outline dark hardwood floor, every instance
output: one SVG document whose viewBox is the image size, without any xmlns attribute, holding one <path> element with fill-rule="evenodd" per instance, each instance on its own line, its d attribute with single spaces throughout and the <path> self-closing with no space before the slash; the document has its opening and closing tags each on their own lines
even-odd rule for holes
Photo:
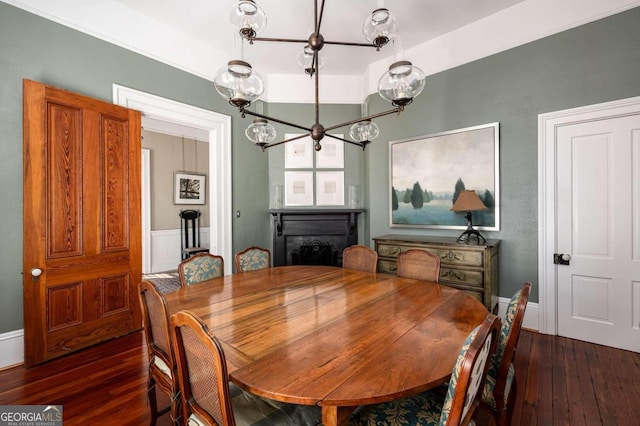
<svg viewBox="0 0 640 426">
<path fill-rule="evenodd" d="M 518 391 L 512 425 L 640 425 L 640 354 L 606 347 L 560 337 L 543 335 L 523 329 L 516 357 L 516 368 Z M 63 404 L 64 426 L 81 425 L 146 425 L 149 421 L 146 399 L 147 356 L 143 333 L 137 332 L 30 369 L 15 367 L 0 372 L 0 405 L 27 404 Z M 168 415 L 164 415 L 159 424 L 169 425 Z"/>
</svg>

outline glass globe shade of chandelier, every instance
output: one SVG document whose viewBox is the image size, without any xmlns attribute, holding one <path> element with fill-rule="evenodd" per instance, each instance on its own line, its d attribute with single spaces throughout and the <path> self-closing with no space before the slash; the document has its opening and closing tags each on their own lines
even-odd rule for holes
<svg viewBox="0 0 640 426">
<path fill-rule="evenodd" d="M 313 65 L 314 51 L 309 45 L 306 45 L 300 53 L 299 52 L 296 59 L 299 67 L 307 74 L 311 76 L 314 74 L 316 69 L 322 69 L 326 63 L 326 59 L 325 55 L 318 51 L 318 64 L 315 68 Z"/>
<path fill-rule="evenodd" d="M 378 51 L 379 49 L 397 36 L 398 28 L 398 24 L 394 15 L 387 8 L 380 8 L 373 11 L 371 15 L 366 19 L 362 30 L 366 40 L 375 45 Z"/>
<path fill-rule="evenodd" d="M 272 125 L 265 119 L 260 118 L 256 118 L 247 128 L 245 132 L 246 137 L 257 145 L 263 147 L 270 143 L 275 139 L 276 135 L 276 131 L 273 125 Z"/>
<path fill-rule="evenodd" d="M 354 140 L 362 144 L 363 149 L 372 141 L 378 137 L 379 133 L 379 128 L 376 123 L 375 123 L 370 120 L 364 120 L 354 124 L 350 129 L 350 137 Z"/>
<path fill-rule="evenodd" d="M 240 0 L 236 6 L 231 9 L 230 14 L 230 22 L 235 31 L 241 34 L 243 38 L 251 40 L 260 32 L 266 28 L 267 22 L 266 16 L 261 8 L 256 4 L 254 0 Z"/>
<path fill-rule="evenodd" d="M 383 74 L 378 83 L 378 91 L 381 97 L 390 102 L 395 106 L 405 106 L 411 103 L 415 97 L 419 95 L 424 89 L 426 80 L 424 72 L 419 67 L 415 66 L 409 61 L 399 61 L 390 65 L 388 71 Z"/>
<path fill-rule="evenodd" d="M 219 94 L 228 99 L 230 104 L 237 107 L 246 107 L 264 93 L 264 81 L 258 73 L 254 71 L 249 63 L 239 60 L 228 61 L 228 65 L 218 70 L 214 78 L 214 85 Z"/>
</svg>

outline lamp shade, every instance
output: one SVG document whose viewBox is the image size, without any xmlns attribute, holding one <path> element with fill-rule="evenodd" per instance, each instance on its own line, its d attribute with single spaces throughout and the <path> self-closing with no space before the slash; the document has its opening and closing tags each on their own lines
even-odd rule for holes
<svg viewBox="0 0 640 426">
<path fill-rule="evenodd" d="M 398 28 L 398 24 L 396 19 L 387 8 L 381 8 L 373 11 L 371 15 L 366 19 L 362 29 L 366 40 L 373 44 L 379 49 L 397 36 Z"/>
<path fill-rule="evenodd" d="M 376 123 L 375 123 L 370 120 L 365 120 L 354 124 L 350 130 L 350 136 L 353 140 L 361 143 L 373 141 L 379 134 L 379 128 Z"/>
<path fill-rule="evenodd" d="M 229 103 L 237 107 L 243 107 L 248 105 L 259 97 L 264 91 L 264 82 L 261 76 L 253 70 L 250 64 L 244 61 L 237 60 L 233 60 L 217 72 L 214 78 L 214 85 L 219 94 L 228 99 Z"/>
<path fill-rule="evenodd" d="M 276 135 L 276 131 L 273 125 L 272 125 L 265 119 L 260 118 L 256 118 L 247 128 L 245 132 L 246 137 L 256 144 L 262 146 L 267 144 L 271 142 L 275 139 Z"/>
<path fill-rule="evenodd" d="M 303 49 L 297 56 L 297 63 L 300 68 L 305 71 L 305 73 L 312 76 L 316 69 L 322 69 L 326 63 L 326 59 L 325 55 L 318 51 L 318 62 L 320 63 L 313 67 L 313 63 L 314 51 L 308 44 Z"/>
<path fill-rule="evenodd" d="M 450 210 L 451 211 L 467 211 L 486 210 L 488 209 L 480 199 L 476 192 L 472 190 L 463 190 L 459 195 L 456 201 Z"/>
<path fill-rule="evenodd" d="M 262 9 L 252 0 L 241 0 L 230 10 L 230 21 L 233 28 L 244 38 L 251 41 L 255 38 L 257 34 L 265 28 L 267 23 L 266 17 Z"/>
<path fill-rule="evenodd" d="M 408 61 L 398 61 L 389 66 L 389 70 L 383 74 L 378 83 L 378 91 L 381 97 L 390 102 L 395 106 L 404 106 L 410 104 L 416 96 L 417 96 L 424 90 L 426 78 L 423 71 Z"/>
</svg>

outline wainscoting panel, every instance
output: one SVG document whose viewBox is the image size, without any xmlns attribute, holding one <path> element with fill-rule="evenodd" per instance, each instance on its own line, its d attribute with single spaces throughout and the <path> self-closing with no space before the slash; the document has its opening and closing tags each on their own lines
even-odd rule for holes
<svg viewBox="0 0 640 426">
<path fill-rule="evenodd" d="M 161 230 L 151 231 L 151 273 L 163 272 L 164 271 L 176 270 L 181 260 L 181 242 L 180 229 L 173 229 L 169 230 Z M 210 228 L 201 228 L 200 233 L 201 245 L 205 247 L 210 247 Z M 215 246 L 210 250 L 215 253 Z"/>
<path fill-rule="evenodd" d="M 0 370 L 5 368 L 24 363 L 24 330 L 20 329 L 0 334 Z"/>
</svg>

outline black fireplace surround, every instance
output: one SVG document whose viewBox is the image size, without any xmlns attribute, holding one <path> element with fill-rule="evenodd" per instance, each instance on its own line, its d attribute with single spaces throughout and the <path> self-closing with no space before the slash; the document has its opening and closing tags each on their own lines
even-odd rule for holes
<svg viewBox="0 0 640 426">
<path fill-rule="evenodd" d="M 273 209 L 269 211 L 273 219 L 273 266 L 296 265 L 321 265 L 342 266 L 342 253 L 344 248 L 358 243 L 357 229 L 357 216 L 364 210 L 356 209 Z"/>
</svg>

